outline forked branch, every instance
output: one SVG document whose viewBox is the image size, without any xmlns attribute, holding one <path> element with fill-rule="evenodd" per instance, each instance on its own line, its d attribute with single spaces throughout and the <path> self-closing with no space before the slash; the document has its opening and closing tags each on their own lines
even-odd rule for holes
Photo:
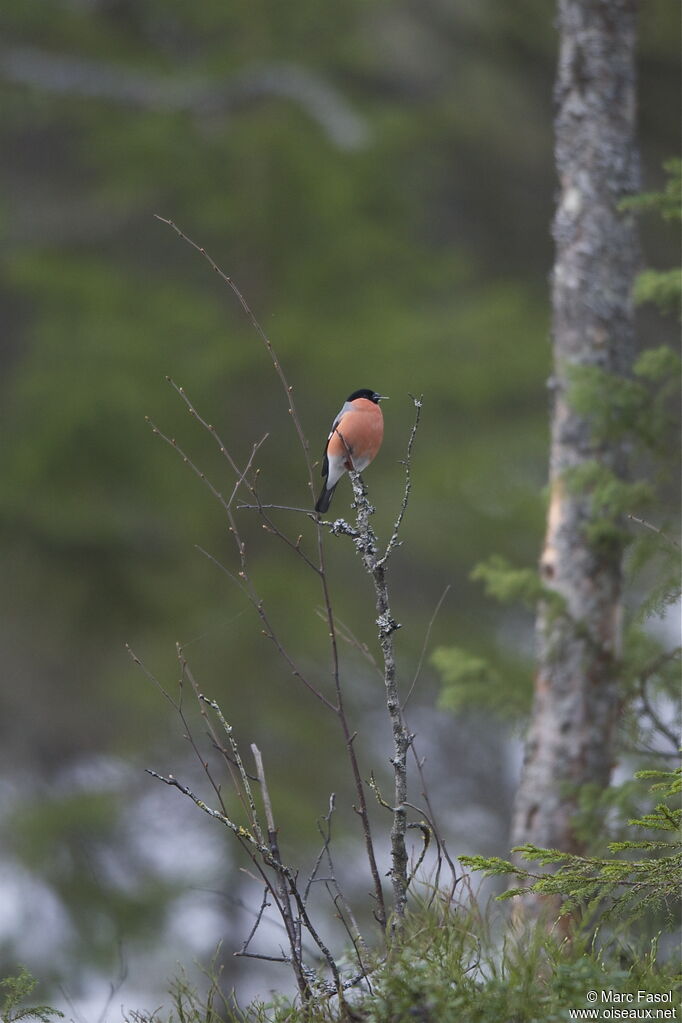
<svg viewBox="0 0 682 1023">
<path fill-rule="evenodd" d="M 392 728 L 393 750 L 390 760 L 393 771 L 394 785 L 392 812 L 390 875 L 394 894 L 394 927 L 400 928 L 405 912 L 409 883 L 406 838 L 407 827 L 407 756 L 413 737 L 404 723 L 396 665 L 393 635 L 400 627 L 391 612 L 387 579 L 387 570 L 390 557 L 399 544 L 399 533 L 409 501 L 411 486 L 411 455 L 420 420 L 422 399 L 413 397 L 415 416 L 404 461 L 405 481 L 402 502 L 391 536 L 383 553 L 370 521 L 375 510 L 369 501 L 367 488 L 360 474 L 351 470 L 349 474 L 353 489 L 356 520 L 352 527 L 341 518 L 327 524 L 333 534 L 349 536 L 353 541 L 365 570 L 372 580 L 376 599 L 378 637 L 382 655 L 386 706 Z M 352 463 L 352 454 L 348 449 L 348 455 Z"/>
</svg>

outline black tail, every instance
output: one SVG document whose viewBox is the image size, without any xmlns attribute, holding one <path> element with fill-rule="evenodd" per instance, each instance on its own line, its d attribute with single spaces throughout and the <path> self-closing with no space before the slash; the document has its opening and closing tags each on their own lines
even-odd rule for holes
<svg viewBox="0 0 682 1023">
<path fill-rule="evenodd" d="M 325 483 L 315 506 L 315 509 L 318 514 L 322 514 L 326 513 L 330 505 L 331 501 L 336 485 L 328 489 Z"/>
</svg>

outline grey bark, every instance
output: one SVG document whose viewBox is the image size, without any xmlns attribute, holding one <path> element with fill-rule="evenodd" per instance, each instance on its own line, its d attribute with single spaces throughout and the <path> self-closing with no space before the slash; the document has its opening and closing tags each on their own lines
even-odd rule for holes
<svg viewBox="0 0 682 1023">
<path fill-rule="evenodd" d="M 408 854 L 406 844 L 407 820 L 407 756 L 411 739 L 403 718 L 395 659 L 393 635 L 400 627 L 391 614 L 386 574 L 387 559 L 397 543 L 397 534 L 408 499 L 410 483 L 408 475 L 403 505 L 391 539 L 383 556 L 379 552 L 378 540 L 370 524 L 370 517 L 375 511 L 369 502 L 365 485 L 359 473 L 350 472 L 357 516 L 357 523 L 355 543 L 365 569 L 372 579 L 375 589 L 378 631 L 383 660 L 386 707 L 390 718 L 393 738 L 393 753 L 390 759 L 394 780 L 392 813 L 393 819 L 390 836 L 391 852 L 391 865 L 390 874 L 394 896 L 394 917 L 392 924 L 394 930 L 401 928 L 406 908 L 408 888 Z M 414 438 L 415 425 L 409 446 Z"/>
<path fill-rule="evenodd" d="M 537 669 L 534 704 L 513 820 L 513 842 L 581 852 L 573 824 L 579 787 L 587 783 L 607 786 L 612 768 L 614 734 L 619 704 L 618 680 L 622 577 L 622 543 L 600 548 L 590 540 L 585 529 L 594 513 L 589 494 L 572 492 L 566 481 L 566 471 L 594 461 L 623 477 L 628 469 L 625 441 L 596 439 L 590 420 L 571 406 L 569 390 L 572 367 L 593 366 L 618 375 L 628 375 L 633 360 L 634 336 L 631 288 L 638 261 L 637 236 L 631 215 L 619 211 L 619 202 L 640 187 L 635 137 L 635 88 L 636 0 L 558 0 L 559 55 L 556 89 L 555 155 L 560 187 L 553 229 L 555 256 L 552 286 L 554 368 L 550 384 L 553 395 L 550 466 L 550 501 L 540 569 L 543 585 L 560 595 L 565 610 L 557 612 L 551 601 L 541 602 L 537 618 Z"/>
</svg>

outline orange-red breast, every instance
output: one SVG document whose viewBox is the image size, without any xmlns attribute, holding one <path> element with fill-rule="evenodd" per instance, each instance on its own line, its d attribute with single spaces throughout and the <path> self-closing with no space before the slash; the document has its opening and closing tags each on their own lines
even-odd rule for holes
<svg viewBox="0 0 682 1023">
<path fill-rule="evenodd" d="M 369 389 L 361 389 L 354 392 L 348 397 L 334 421 L 326 445 L 321 473 L 326 481 L 314 509 L 321 515 L 328 510 L 334 490 L 341 476 L 348 470 L 362 472 L 376 456 L 383 440 L 383 417 L 379 404 L 383 396 Z"/>
</svg>

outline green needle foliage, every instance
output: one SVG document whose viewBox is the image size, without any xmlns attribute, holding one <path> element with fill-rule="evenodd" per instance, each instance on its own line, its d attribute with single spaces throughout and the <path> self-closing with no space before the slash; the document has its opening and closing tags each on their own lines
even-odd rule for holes
<svg viewBox="0 0 682 1023">
<path fill-rule="evenodd" d="M 682 268 L 676 267 L 665 270 L 648 269 L 639 276 L 635 290 L 635 300 L 640 304 L 651 302 L 661 310 L 679 315 L 682 311 Z M 623 207 L 640 212 L 656 212 L 665 220 L 671 222 L 680 222 L 682 215 L 681 197 L 682 193 L 682 160 L 674 158 L 665 162 L 664 168 L 668 176 L 665 186 L 662 190 L 648 193 L 624 201 Z"/>
<path fill-rule="evenodd" d="M 558 895 L 562 897 L 561 915 L 580 909 L 594 910 L 606 902 L 605 916 L 616 916 L 630 923 L 646 913 L 657 913 L 663 910 L 669 923 L 674 923 L 673 909 L 679 907 L 682 864 L 681 810 L 678 797 L 682 789 L 682 767 L 674 771 L 640 771 L 636 777 L 657 780 L 651 788 L 664 797 L 650 812 L 629 821 L 629 826 L 656 835 L 609 843 L 611 853 L 624 854 L 608 858 L 574 855 L 554 849 L 545 849 L 526 844 L 512 850 L 526 859 L 551 868 L 551 873 L 538 873 L 497 857 L 463 856 L 460 862 L 471 869 L 483 871 L 486 877 L 514 875 L 524 886 L 509 889 L 497 898 L 506 899 L 530 892 L 540 895 Z M 627 855 L 635 851 L 646 854 L 635 859 Z"/>
<path fill-rule="evenodd" d="M 125 1023 L 361 1023 L 489 1023 L 494 1020 L 510 1020 L 519 1023 L 564 1023 L 570 1009 L 584 1009 L 588 990 L 610 990 L 637 998 L 637 991 L 644 991 L 650 999 L 665 999 L 666 1004 L 676 1002 L 680 984 L 672 964 L 661 963 L 657 938 L 636 949 L 613 940 L 600 946 L 595 939 L 576 938 L 571 942 L 561 942 L 539 931 L 524 939 L 500 941 L 492 914 L 481 915 L 473 902 L 468 907 L 426 902 L 409 914 L 400 944 L 394 946 L 387 960 L 371 974 L 371 990 L 355 992 L 345 1014 L 340 1013 L 335 999 L 304 1009 L 281 995 L 268 1002 L 258 1001 L 243 1009 L 220 1002 L 224 1014 L 217 1014 L 216 981 L 209 979 L 208 997 L 182 980 L 173 987 L 174 1009 L 150 1014 L 135 1012 L 125 1016 Z"/>
<path fill-rule="evenodd" d="M 48 1006 L 42 1005 L 27 1007 L 21 1005 L 32 993 L 39 982 L 22 966 L 17 975 L 8 977 L 0 981 L 0 1019 L 1 1023 L 17 1023 L 24 1020 L 38 1020 L 42 1023 L 47 1023 L 58 1018 L 63 1018 L 63 1013 Z"/>
<path fill-rule="evenodd" d="M 629 700 L 640 693 L 643 682 L 651 682 L 659 695 L 666 693 L 676 701 L 678 652 L 666 653 L 660 644 L 642 632 L 642 623 L 652 616 L 663 616 L 680 598 L 680 549 L 673 526 L 650 524 L 648 516 L 659 522 L 676 508 L 679 471 L 678 447 L 680 356 L 669 344 L 650 344 L 639 354 L 630 377 L 617 377 L 594 365 L 572 369 L 569 403 L 591 420 L 594 445 L 625 438 L 632 453 L 633 478 L 625 481 L 595 458 L 565 473 L 565 484 L 571 491 L 590 497 L 590 514 L 584 525 L 592 543 L 606 551 L 613 544 L 626 544 L 626 570 L 629 589 L 636 599 L 630 601 L 622 664 L 623 686 Z M 492 655 L 457 646 L 439 647 L 431 658 L 442 679 L 441 706 L 454 711 L 477 707 L 490 710 L 502 717 L 522 719 L 528 712 L 532 695 L 530 662 L 508 652 Z M 475 565 L 470 578 L 483 583 L 486 595 L 504 604 L 531 611 L 541 600 L 557 615 L 567 613 L 560 595 L 544 586 L 535 566 L 515 563 L 498 553 Z M 654 213 L 667 222 L 679 222 L 682 216 L 682 161 L 675 159 L 663 164 L 668 177 L 664 188 L 626 201 L 623 206 L 641 213 Z M 636 281 L 636 301 L 654 305 L 661 314 L 680 312 L 681 270 L 677 269 L 647 269 Z M 625 730 L 633 741 L 633 720 L 626 703 Z"/>
</svg>

